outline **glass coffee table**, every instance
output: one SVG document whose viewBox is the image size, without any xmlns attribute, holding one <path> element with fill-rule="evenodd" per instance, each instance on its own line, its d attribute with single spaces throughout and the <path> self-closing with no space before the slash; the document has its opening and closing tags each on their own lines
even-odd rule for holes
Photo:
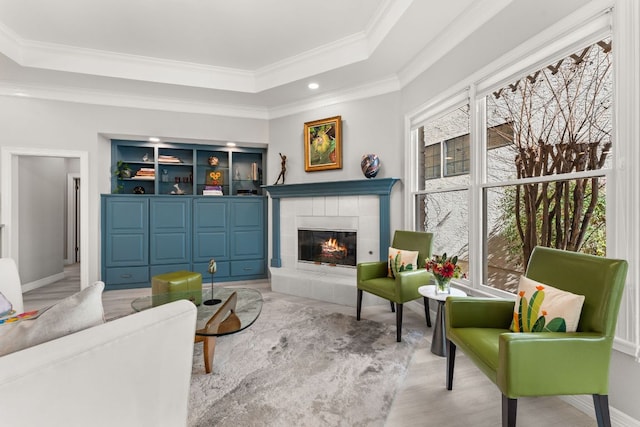
<svg viewBox="0 0 640 427">
<path fill-rule="evenodd" d="M 222 301 L 212 305 L 201 304 L 197 306 L 197 317 L 195 337 L 195 342 L 204 342 L 204 357 L 206 373 L 210 373 L 212 367 L 216 337 L 237 333 L 251 326 L 256 320 L 261 312 L 263 301 L 261 293 L 257 290 L 248 288 L 226 288 L 222 287 L 213 289 L 213 298 Z M 132 308 L 137 312 L 179 299 L 187 299 L 193 301 L 193 292 L 173 292 L 168 294 L 157 294 L 134 299 L 131 304 Z M 202 302 L 206 301 L 212 298 L 212 291 L 208 289 L 202 291 Z"/>
</svg>

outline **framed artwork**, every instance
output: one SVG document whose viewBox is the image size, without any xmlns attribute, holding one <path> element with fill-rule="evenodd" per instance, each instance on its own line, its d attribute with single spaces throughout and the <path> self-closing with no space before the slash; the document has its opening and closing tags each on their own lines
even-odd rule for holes
<svg viewBox="0 0 640 427">
<path fill-rule="evenodd" d="M 208 186 L 220 186 L 224 185 L 224 176 L 222 171 L 217 170 L 213 169 L 209 169 L 207 172 L 205 179 L 205 185 Z"/>
<path fill-rule="evenodd" d="M 304 141 L 305 171 L 308 172 L 342 168 L 342 148 L 341 125 L 341 116 L 328 118 L 304 123 Z"/>
</svg>

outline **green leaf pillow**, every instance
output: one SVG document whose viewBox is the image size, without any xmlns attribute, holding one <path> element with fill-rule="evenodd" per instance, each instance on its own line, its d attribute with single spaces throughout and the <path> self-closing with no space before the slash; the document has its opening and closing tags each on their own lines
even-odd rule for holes
<svg viewBox="0 0 640 427">
<path fill-rule="evenodd" d="M 576 332 L 581 312 L 585 297 L 561 290 L 525 277 L 521 276 L 514 310 L 513 319 L 510 330 L 514 332 Z"/>
<path fill-rule="evenodd" d="M 413 270 L 417 269 L 417 260 L 419 253 L 418 251 L 411 251 L 393 248 L 394 247 L 389 247 L 388 266 L 388 277 L 395 278 L 396 273 L 408 270 Z"/>
</svg>

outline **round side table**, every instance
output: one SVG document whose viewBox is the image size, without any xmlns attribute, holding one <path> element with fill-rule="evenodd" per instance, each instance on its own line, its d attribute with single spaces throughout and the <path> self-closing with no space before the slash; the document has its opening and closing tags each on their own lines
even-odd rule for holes
<svg viewBox="0 0 640 427">
<path fill-rule="evenodd" d="M 449 296 L 461 296 L 465 297 L 468 295 L 465 292 L 459 289 L 451 287 L 450 289 L 450 293 L 435 293 L 435 285 L 428 285 L 426 286 L 421 286 L 418 290 L 419 293 L 426 298 L 436 300 L 438 304 L 435 327 L 434 326 L 431 348 L 431 352 L 439 356 L 446 356 L 446 342 L 445 319 L 445 308 L 444 303 Z"/>
</svg>

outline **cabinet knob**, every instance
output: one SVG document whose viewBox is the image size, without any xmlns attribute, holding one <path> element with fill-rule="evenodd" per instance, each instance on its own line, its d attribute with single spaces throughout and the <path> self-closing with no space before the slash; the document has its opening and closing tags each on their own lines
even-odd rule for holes
<svg viewBox="0 0 640 427">
<path fill-rule="evenodd" d="M 124 278 L 131 278 L 132 276 L 132 274 L 123 274 L 119 277 Z"/>
</svg>

